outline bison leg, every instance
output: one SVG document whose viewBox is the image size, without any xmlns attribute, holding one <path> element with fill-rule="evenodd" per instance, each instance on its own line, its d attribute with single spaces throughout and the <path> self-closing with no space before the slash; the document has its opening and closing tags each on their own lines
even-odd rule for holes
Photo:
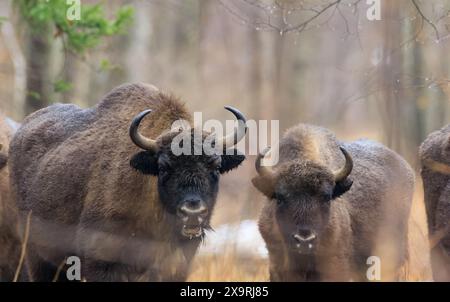
<svg viewBox="0 0 450 302">
<path fill-rule="evenodd" d="M 450 282 L 450 257 L 448 253 L 443 246 L 440 244 L 436 246 L 431 250 L 431 261 L 433 276 L 434 281 L 443 282 Z"/>
<path fill-rule="evenodd" d="M 118 263 L 89 259 L 85 259 L 83 269 L 83 277 L 89 282 L 116 282 L 139 281 L 152 281 L 147 279 L 142 272 L 136 272 L 136 268 L 129 265 Z"/>
<path fill-rule="evenodd" d="M 27 250 L 26 269 L 28 272 L 29 281 L 38 282 L 52 282 L 56 275 L 57 271 L 57 267 L 51 263 L 43 259 L 33 251 L 34 247 L 30 245 Z"/>
<path fill-rule="evenodd" d="M 18 264 L 18 260 L 20 253 L 20 242 L 15 234 L 12 233 L 10 229 L 0 228 L 0 282 L 8 282 L 13 281 L 16 269 Z"/>
</svg>

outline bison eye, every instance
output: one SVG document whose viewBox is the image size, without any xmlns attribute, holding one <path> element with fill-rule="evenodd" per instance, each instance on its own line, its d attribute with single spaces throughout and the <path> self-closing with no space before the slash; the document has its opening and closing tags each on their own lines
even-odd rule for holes
<svg viewBox="0 0 450 302">
<path fill-rule="evenodd" d="M 217 181 L 219 178 L 219 174 L 218 169 L 210 173 L 211 177 L 214 181 Z"/>
<path fill-rule="evenodd" d="M 168 178 L 170 174 L 170 167 L 169 167 L 165 165 L 160 167 L 159 168 L 159 177 L 164 181 L 166 181 Z"/>
<path fill-rule="evenodd" d="M 171 166 L 169 162 L 167 161 L 162 161 L 164 160 L 160 161 L 158 165 L 159 167 L 159 171 L 164 173 L 165 172 L 169 172 L 171 170 Z"/>
<path fill-rule="evenodd" d="M 209 166 L 213 169 L 218 171 L 221 167 L 221 158 L 219 157 L 213 157 L 215 158 L 211 158 L 208 162 Z"/>
<path fill-rule="evenodd" d="M 328 202 L 331 201 L 332 197 L 332 194 L 329 192 L 325 192 L 321 194 L 321 198 L 324 202 Z"/>
<path fill-rule="evenodd" d="M 276 201 L 277 205 L 281 205 L 285 203 L 286 199 L 282 194 L 278 193 L 275 192 L 272 197 L 272 199 L 274 199 Z"/>
</svg>

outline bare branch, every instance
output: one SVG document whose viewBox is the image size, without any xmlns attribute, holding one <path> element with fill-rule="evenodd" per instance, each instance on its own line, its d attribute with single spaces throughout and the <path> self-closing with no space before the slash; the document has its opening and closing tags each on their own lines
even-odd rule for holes
<svg viewBox="0 0 450 302">
<path fill-rule="evenodd" d="M 337 0 L 335 1 L 330 3 L 324 7 L 320 10 L 316 12 L 316 14 L 303 22 L 295 26 L 286 28 L 281 30 L 280 33 L 284 34 L 293 31 L 300 31 L 307 27 L 310 23 L 328 10 L 334 6 L 337 6 L 341 1 L 342 0 Z"/>
<path fill-rule="evenodd" d="M 269 30 L 277 31 L 280 29 L 271 23 L 271 21 L 270 17 L 267 13 L 267 11 L 264 11 L 267 17 L 267 22 L 256 21 L 252 21 L 250 17 L 248 16 L 243 16 L 233 9 L 227 5 L 221 0 L 218 0 L 218 2 L 227 12 L 238 20 L 241 24 L 245 25 L 249 25 L 253 28 L 259 30 L 264 30 L 268 31 Z"/>
<path fill-rule="evenodd" d="M 342 2 L 342 0 L 335 0 L 329 3 L 324 6 L 308 7 L 302 3 L 297 6 L 287 6 L 281 2 L 275 1 L 271 5 L 263 3 L 257 0 L 240 0 L 248 7 L 252 7 L 263 12 L 264 16 L 254 21 L 248 14 L 238 10 L 238 7 L 227 4 L 222 0 L 217 0 L 222 7 L 242 24 L 252 26 L 258 30 L 275 31 L 281 35 L 292 32 L 300 32 L 305 30 L 311 23 L 329 10 L 334 7 L 334 9 L 331 15 L 327 20 L 327 22 L 333 17 L 338 7 L 338 4 Z M 289 24 L 288 16 L 291 16 L 293 12 L 297 13 L 304 12 L 309 12 L 314 14 L 299 24 L 295 25 Z M 362 0 L 357 0 L 350 4 L 355 6 Z M 276 18 L 279 22 L 271 21 Z"/>
<path fill-rule="evenodd" d="M 417 0 L 411 0 L 411 1 L 421 17 L 422 17 L 423 20 L 431 26 L 435 33 L 438 42 L 440 39 L 440 37 L 439 32 L 435 24 L 428 18 L 424 15 L 417 2 Z"/>
</svg>

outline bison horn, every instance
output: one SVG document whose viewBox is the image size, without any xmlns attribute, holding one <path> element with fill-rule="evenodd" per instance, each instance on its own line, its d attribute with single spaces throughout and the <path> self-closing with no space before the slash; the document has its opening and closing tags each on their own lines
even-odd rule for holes
<svg viewBox="0 0 450 302">
<path fill-rule="evenodd" d="M 153 111 L 150 109 L 148 110 L 143 111 L 134 117 L 132 121 L 129 129 L 129 133 L 130 137 L 134 144 L 143 149 L 149 151 L 153 153 L 155 153 L 158 151 L 158 147 L 156 141 L 152 139 L 146 137 L 141 134 L 138 130 L 140 124 L 143 118 L 147 115 Z"/>
<path fill-rule="evenodd" d="M 242 113 L 238 110 L 237 109 L 230 106 L 225 106 L 225 109 L 233 113 L 237 119 L 238 121 L 238 126 L 235 128 L 234 133 L 228 135 L 217 139 L 217 145 L 219 146 L 223 146 L 223 149 L 227 149 L 227 148 L 235 145 L 245 136 L 247 129 L 246 123 L 246 119 Z"/>
<path fill-rule="evenodd" d="M 340 146 L 340 149 L 344 155 L 346 161 L 344 167 L 340 170 L 333 173 L 334 175 L 335 181 L 336 183 L 340 182 L 344 180 L 348 177 L 351 172 L 353 168 L 353 162 L 352 158 L 346 149 Z"/>
<path fill-rule="evenodd" d="M 261 161 L 268 153 L 270 149 L 270 147 L 268 147 L 265 149 L 260 153 L 258 155 L 255 162 L 255 167 L 258 174 L 263 177 L 267 177 L 271 178 L 272 177 L 274 173 L 272 169 L 268 166 L 261 166 Z"/>
</svg>

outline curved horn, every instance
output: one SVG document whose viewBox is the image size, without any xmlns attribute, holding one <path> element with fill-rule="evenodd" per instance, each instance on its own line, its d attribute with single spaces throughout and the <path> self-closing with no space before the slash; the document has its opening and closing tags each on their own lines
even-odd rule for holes
<svg viewBox="0 0 450 302">
<path fill-rule="evenodd" d="M 143 111 L 134 117 L 132 121 L 129 129 L 129 133 L 130 137 L 134 144 L 135 144 L 139 147 L 148 151 L 155 153 L 158 151 L 158 147 L 156 141 L 152 139 L 146 137 L 141 134 L 138 130 L 140 124 L 143 118 L 147 115 L 153 111 L 149 109 L 144 111 Z"/>
<path fill-rule="evenodd" d="M 234 133 L 228 135 L 217 139 L 217 145 L 219 146 L 223 146 L 224 149 L 235 145 L 245 136 L 247 129 L 245 116 L 238 110 L 237 109 L 230 106 L 225 106 L 224 108 L 229 111 L 233 113 L 238 121 L 238 127 L 235 128 Z"/>
<path fill-rule="evenodd" d="M 346 161 L 344 167 L 340 170 L 333 173 L 334 175 L 335 181 L 336 183 L 344 180 L 348 177 L 351 172 L 353 168 L 353 162 L 352 158 L 346 149 L 341 146 L 340 145 L 340 149 L 344 155 Z"/>
<path fill-rule="evenodd" d="M 261 166 L 261 161 L 268 153 L 270 149 L 270 147 L 268 147 L 260 153 L 258 155 L 255 162 L 255 168 L 258 174 L 263 177 L 271 177 L 274 175 L 274 171 L 268 166 Z"/>
</svg>

